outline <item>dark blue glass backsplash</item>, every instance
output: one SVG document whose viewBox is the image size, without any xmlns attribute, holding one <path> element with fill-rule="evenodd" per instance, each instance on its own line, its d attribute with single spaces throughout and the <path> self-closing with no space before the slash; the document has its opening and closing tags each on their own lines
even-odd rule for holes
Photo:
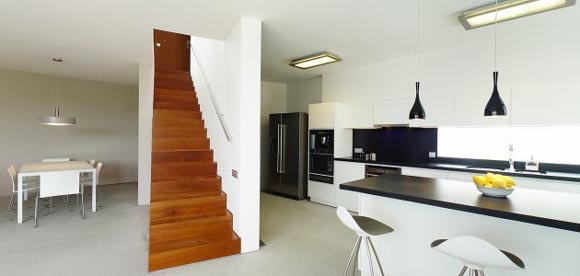
<svg viewBox="0 0 580 276">
<path fill-rule="evenodd" d="M 373 152 L 377 154 L 377 161 L 388 162 L 425 162 L 429 160 L 429 152 L 436 152 L 437 148 L 437 128 L 418 128 L 394 127 L 392 128 L 370 129 L 357 129 L 353 130 L 353 157 L 354 155 L 354 148 L 363 148 L 365 153 L 369 153 Z"/>
</svg>

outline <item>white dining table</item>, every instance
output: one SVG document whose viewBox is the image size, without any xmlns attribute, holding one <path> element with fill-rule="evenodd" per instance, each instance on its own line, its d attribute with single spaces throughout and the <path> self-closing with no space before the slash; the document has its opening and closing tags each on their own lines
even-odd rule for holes
<svg viewBox="0 0 580 276">
<path fill-rule="evenodd" d="M 64 174 L 77 173 L 92 173 L 92 212 L 96 212 L 96 173 L 96 169 L 88 163 L 84 161 L 71 161 L 67 162 L 32 163 L 23 165 L 18 173 L 18 206 L 17 215 L 19 224 L 23 223 L 23 200 L 24 202 L 22 182 L 24 177 L 37 176 L 41 176 L 44 174 L 49 174 L 53 175 L 60 172 Z"/>
</svg>

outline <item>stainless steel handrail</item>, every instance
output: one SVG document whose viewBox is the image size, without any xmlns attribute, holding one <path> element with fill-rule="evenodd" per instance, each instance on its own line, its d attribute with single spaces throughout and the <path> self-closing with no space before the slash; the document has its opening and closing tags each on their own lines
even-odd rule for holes
<svg viewBox="0 0 580 276">
<path fill-rule="evenodd" d="M 196 52 L 193 45 L 189 44 L 191 52 L 193 55 L 200 70 L 204 83 L 207 88 L 214 110 L 217 116 L 225 136 L 228 142 L 230 143 L 232 142 L 232 138 L 226 123 L 224 115 L 219 107 L 217 100 L 215 98 L 211 84 L 208 79 L 203 65 Z"/>
</svg>

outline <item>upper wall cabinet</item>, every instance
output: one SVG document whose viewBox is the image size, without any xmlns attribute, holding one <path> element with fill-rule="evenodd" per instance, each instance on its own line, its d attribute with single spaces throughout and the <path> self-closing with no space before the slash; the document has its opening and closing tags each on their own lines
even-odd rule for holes
<svg viewBox="0 0 580 276">
<path fill-rule="evenodd" d="M 335 102 L 327 102 L 329 103 L 310 104 L 308 109 L 309 117 L 309 129 L 333 129 L 342 126 L 342 104 Z"/>
<path fill-rule="evenodd" d="M 414 100 L 412 97 L 403 97 L 399 98 L 396 98 L 381 100 L 374 103 L 374 112 L 373 110 L 374 125 L 408 125 L 409 121 L 408 116 L 409 116 L 409 112 Z"/>
<path fill-rule="evenodd" d="M 510 106 L 510 93 L 511 89 L 505 89 L 499 92 L 508 110 L 508 116 L 492 117 L 485 117 L 484 112 L 485 106 L 491 95 L 491 91 L 488 89 L 483 89 L 476 91 L 466 91 L 458 92 L 454 94 L 454 110 L 452 110 L 452 126 L 506 126 L 510 125 L 510 119 L 509 114 L 511 113 Z"/>
<path fill-rule="evenodd" d="M 513 89 L 513 102 L 512 125 L 528 126 L 539 125 L 576 125 L 580 124 L 580 108 L 577 107 L 580 102 L 580 93 L 573 91 L 565 91 L 565 89 L 559 88 L 549 87 L 526 87 L 522 86 Z"/>
<path fill-rule="evenodd" d="M 410 120 L 410 127 L 437 127 L 448 126 L 452 125 L 453 113 L 453 93 L 443 93 L 435 95 L 421 95 L 421 101 L 425 110 L 426 114 L 426 120 Z M 408 116 L 409 111 L 405 112 Z"/>
<path fill-rule="evenodd" d="M 374 127 L 373 110 L 373 103 L 370 101 L 360 101 L 354 102 L 344 103 L 344 128 L 361 129 L 368 129 Z"/>
</svg>

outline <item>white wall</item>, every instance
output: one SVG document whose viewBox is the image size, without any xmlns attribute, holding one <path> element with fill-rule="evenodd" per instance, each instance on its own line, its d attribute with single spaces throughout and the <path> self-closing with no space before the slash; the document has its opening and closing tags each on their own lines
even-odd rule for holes
<svg viewBox="0 0 580 276">
<path fill-rule="evenodd" d="M 287 85 L 283 83 L 267 82 L 263 81 L 261 84 L 261 189 L 265 189 L 268 180 L 269 140 L 269 114 L 280 113 L 286 112 L 286 99 Z"/>
<path fill-rule="evenodd" d="M 580 64 L 576 61 L 580 60 L 580 42 L 575 25 L 568 22 L 574 22 L 574 18 L 580 16 L 580 9 L 573 8 L 555 12 L 545 13 L 500 24 L 498 34 L 498 53 L 499 89 L 505 102 L 509 101 L 509 93 L 513 90 L 514 106 L 528 98 L 539 99 L 530 102 L 526 107 L 540 115 L 549 107 L 555 110 L 572 108 L 580 99 L 578 91 L 580 87 Z M 422 95 L 436 95 L 446 93 L 484 93 L 490 96 L 492 89 L 493 51 L 493 28 L 485 27 L 465 32 L 459 25 L 455 35 L 465 42 L 441 51 L 421 53 L 419 78 L 422 83 Z M 374 99 L 402 95 L 412 97 L 414 92 L 415 72 L 415 56 L 409 56 L 323 75 L 323 101 L 348 101 L 364 99 Z M 446 39 L 433 34 L 421 40 L 425 48 L 431 41 L 426 38 Z M 486 102 L 481 102 L 482 113 Z M 425 106 L 427 114 L 430 110 Z"/>
<path fill-rule="evenodd" d="M 243 17 L 233 29 L 225 41 L 221 41 L 192 37 L 192 43 L 205 69 L 217 102 L 223 114 L 228 129 L 232 137 L 232 142 L 227 141 L 208 95 L 208 89 L 204 82 L 195 60 L 192 55 L 192 74 L 206 125 L 220 176 L 222 177 L 222 188 L 228 197 L 227 205 L 234 218 L 234 229 L 242 240 L 242 252 L 249 252 L 259 249 L 260 187 L 260 156 L 256 153 L 260 151 L 260 81 L 261 45 L 261 20 Z M 238 178 L 232 177 L 232 170 L 238 171 Z"/>
<path fill-rule="evenodd" d="M 288 83 L 287 94 L 287 112 L 308 112 L 308 105 L 322 102 L 322 77 L 317 77 L 315 78 L 309 79 L 291 83 Z"/>
<path fill-rule="evenodd" d="M 100 180 L 102 184 L 133 182 L 137 180 L 137 150 L 138 92 L 136 87 L 68 78 L 59 78 L 60 104 L 61 115 L 77 117 L 77 125 L 58 127 L 37 124 L 37 116 L 54 115 L 55 81 L 54 76 L 12 71 L 0 70 L 0 123 L 2 130 L 0 137 L 0 168 L 7 168 L 11 163 L 19 166 L 25 163 L 39 162 L 44 158 L 67 157 L 82 160 L 94 159 L 104 164 Z M 12 190 L 10 180 L 4 169 L 0 182 L 0 196 L 8 195 Z"/>
<path fill-rule="evenodd" d="M 138 154 L 139 158 L 138 165 L 139 169 L 138 174 L 138 205 L 148 205 L 150 201 L 151 169 L 152 134 L 153 103 L 154 95 L 154 64 L 139 64 L 139 125 Z"/>
</svg>

